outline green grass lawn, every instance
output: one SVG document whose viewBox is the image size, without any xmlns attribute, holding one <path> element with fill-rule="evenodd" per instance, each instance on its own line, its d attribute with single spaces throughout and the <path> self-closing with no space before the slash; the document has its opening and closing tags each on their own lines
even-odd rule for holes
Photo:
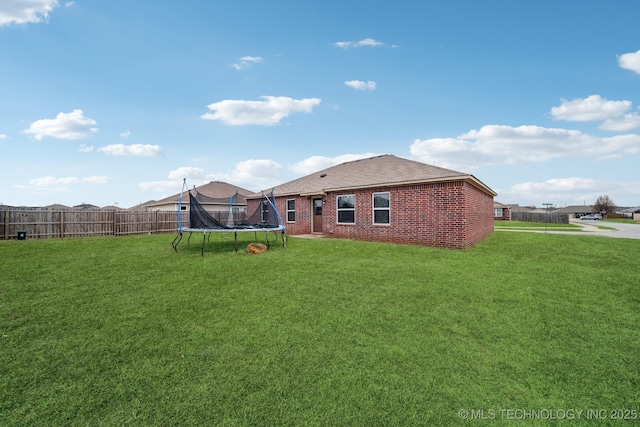
<svg viewBox="0 0 640 427">
<path fill-rule="evenodd" d="M 508 416 L 530 411 L 586 411 L 570 425 L 622 425 L 611 418 L 610 410 L 640 411 L 640 240 L 528 233 L 496 233 L 468 251 L 326 239 L 289 238 L 288 248 L 275 245 L 265 254 L 248 256 L 214 234 L 201 257 L 199 237 L 175 252 L 171 248 L 172 235 L 0 242 L 0 425 L 94 425 L 215 425 L 236 426 L 513 425 Z M 560 420 L 527 420 L 522 425 L 568 425 Z M 587 410 L 606 410 L 607 419 L 587 420 Z M 465 421 L 460 416 L 461 410 L 473 411 Z M 481 410 L 489 422 L 475 421 Z"/>
<path fill-rule="evenodd" d="M 542 230 L 547 229 L 557 231 L 575 231 L 579 232 L 584 229 L 579 225 L 569 223 L 569 224 L 546 223 L 521 221 L 494 221 L 494 225 L 496 229 L 513 229 L 536 230 Z"/>
</svg>

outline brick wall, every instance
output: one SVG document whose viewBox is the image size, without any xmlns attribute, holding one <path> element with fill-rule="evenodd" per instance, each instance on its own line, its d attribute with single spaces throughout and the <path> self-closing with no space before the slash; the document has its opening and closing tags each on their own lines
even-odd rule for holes
<svg viewBox="0 0 640 427">
<path fill-rule="evenodd" d="M 309 197 L 295 196 L 290 196 L 286 197 L 276 198 L 276 207 L 280 213 L 283 219 L 287 234 L 296 235 L 311 233 L 312 225 L 312 208 L 311 206 L 312 202 Z M 290 222 L 287 220 L 286 201 L 291 199 L 295 200 L 295 222 Z"/>
<path fill-rule="evenodd" d="M 323 200 L 323 233 L 328 236 L 361 240 L 424 245 L 448 248 L 465 249 L 472 246 L 493 232 L 493 198 L 465 181 L 425 184 L 397 187 L 384 187 L 327 194 Z M 278 197 L 276 205 L 285 222 L 287 233 L 291 235 L 311 233 L 311 200 L 306 197 Z M 373 224 L 372 195 L 377 192 L 390 192 L 390 224 L 386 225 Z M 337 224 L 336 196 L 355 194 L 355 224 Z M 296 218 L 295 223 L 286 222 L 286 199 L 296 199 Z"/>
</svg>

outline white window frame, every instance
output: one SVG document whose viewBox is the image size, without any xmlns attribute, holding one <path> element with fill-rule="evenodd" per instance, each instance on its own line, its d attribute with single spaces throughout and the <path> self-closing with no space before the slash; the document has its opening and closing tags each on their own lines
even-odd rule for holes
<svg viewBox="0 0 640 427">
<path fill-rule="evenodd" d="M 503 217 L 504 215 L 503 208 L 494 208 L 494 218 L 499 217 Z M 495 215 L 498 213 L 499 211 L 499 215 Z"/>
<path fill-rule="evenodd" d="M 295 223 L 296 209 L 295 204 L 296 206 L 296 200 L 294 199 L 286 199 L 285 204 L 286 202 L 286 221 L 290 223 Z M 290 209 L 289 202 L 293 202 L 293 209 Z M 288 215 L 293 214 L 293 220 L 290 219 Z"/>
<path fill-rule="evenodd" d="M 336 220 L 337 224 L 350 225 L 354 225 L 356 222 L 355 217 L 356 213 L 355 204 L 355 194 L 345 194 L 336 196 Z M 353 200 L 353 208 L 340 208 L 340 199 L 345 197 L 351 197 Z M 353 212 L 353 222 L 341 222 L 339 218 L 340 218 L 340 212 L 349 212 L 349 211 Z"/>
<path fill-rule="evenodd" d="M 391 201 L 390 192 L 377 192 L 372 194 L 372 222 L 374 225 L 389 226 L 391 221 L 390 202 Z M 375 207 L 375 199 L 376 195 L 381 195 L 386 194 L 387 196 L 388 206 L 384 207 Z M 388 222 L 376 222 L 375 215 L 377 211 L 388 211 Z"/>
</svg>

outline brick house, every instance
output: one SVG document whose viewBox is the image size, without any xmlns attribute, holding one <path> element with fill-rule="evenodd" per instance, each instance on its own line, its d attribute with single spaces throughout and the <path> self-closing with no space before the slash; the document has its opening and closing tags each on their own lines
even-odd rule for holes
<svg viewBox="0 0 640 427">
<path fill-rule="evenodd" d="M 496 201 L 494 201 L 494 220 L 510 220 L 510 210 L 509 206 Z"/>
<path fill-rule="evenodd" d="M 390 155 L 382 155 L 340 164 L 274 187 L 275 204 L 281 215 L 288 235 L 318 234 L 333 237 L 372 241 L 425 245 L 446 248 L 467 249 L 493 232 L 493 212 L 495 192 L 472 175 L 438 167 Z M 252 203 L 258 203 L 258 195 L 248 196 L 247 205 L 249 211 L 253 210 Z"/>
</svg>

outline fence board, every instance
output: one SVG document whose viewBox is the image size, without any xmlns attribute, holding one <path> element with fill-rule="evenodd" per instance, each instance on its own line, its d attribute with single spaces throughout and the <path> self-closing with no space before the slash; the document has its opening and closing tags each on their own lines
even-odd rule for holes
<svg viewBox="0 0 640 427">
<path fill-rule="evenodd" d="M 547 213 L 516 212 L 511 212 L 510 216 L 511 220 L 516 221 L 537 222 L 546 223 L 569 224 L 569 214 Z"/>
<path fill-rule="evenodd" d="M 90 210 L 67 209 L 27 208 L 7 208 L 0 211 L 0 240 L 16 239 L 19 231 L 26 231 L 28 238 L 62 238 L 69 237 L 118 235 L 148 234 L 172 232 L 178 230 L 177 212 L 163 211 L 126 211 L 94 209 Z M 187 215 L 182 215 L 183 226 L 187 226 Z"/>
</svg>

